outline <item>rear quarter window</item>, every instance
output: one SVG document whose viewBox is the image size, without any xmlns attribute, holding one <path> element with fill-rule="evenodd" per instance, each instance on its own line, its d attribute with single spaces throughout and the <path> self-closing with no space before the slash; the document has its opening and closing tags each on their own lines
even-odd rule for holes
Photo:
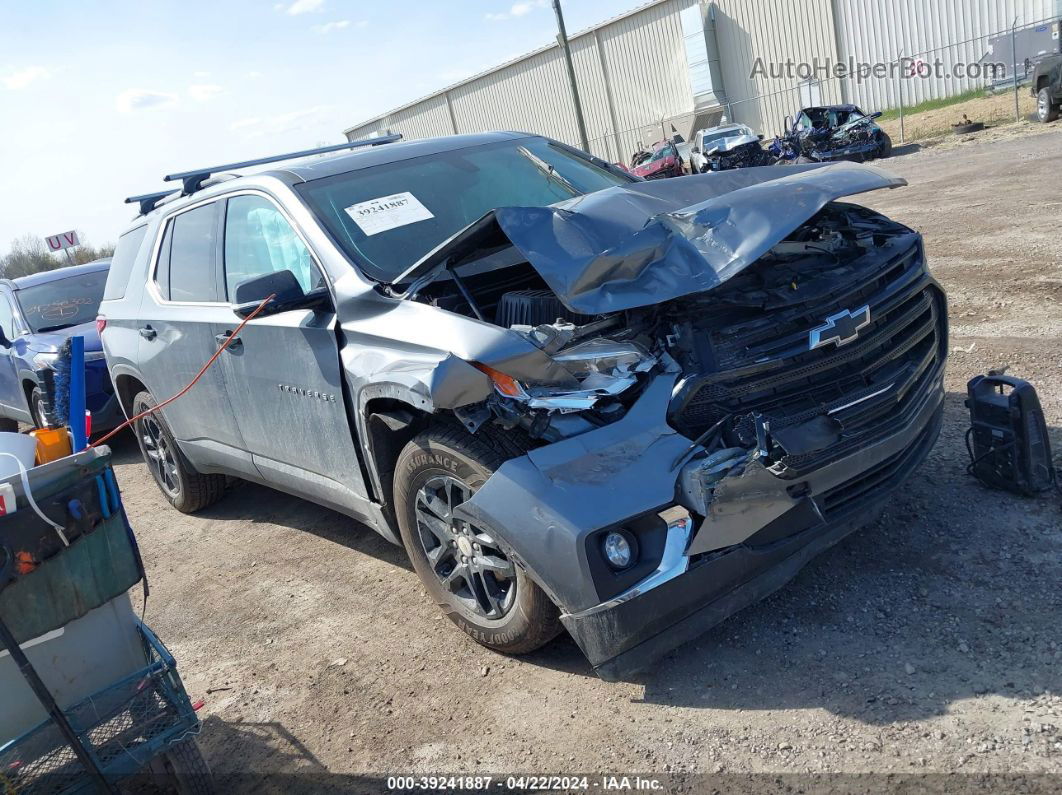
<svg viewBox="0 0 1062 795">
<path fill-rule="evenodd" d="M 115 300 L 123 298 L 128 284 L 132 268 L 144 240 L 147 228 L 146 223 L 120 236 L 112 259 L 103 297 L 104 300 Z"/>
</svg>

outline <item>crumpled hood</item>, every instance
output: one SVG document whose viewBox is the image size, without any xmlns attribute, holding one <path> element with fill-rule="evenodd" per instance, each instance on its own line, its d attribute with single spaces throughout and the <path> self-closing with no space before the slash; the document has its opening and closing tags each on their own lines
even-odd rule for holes
<svg viewBox="0 0 1062 795">
<path fill-rule="evenodd" d="M 653 161 L 649 161 L 632 169 L 631 173 L 644 177 L 673 166 L 675 161 L 673 155 Z"/>
<path fill-rule="evenodd" d="M 546 207 L 502 207 L 491 212 L 432 251 L 398 280 L 403 283 L 447 261 L 452 266 L 474 259 L 486 248 L 502 246 L 508 241 L 517 248 L 569 310 L 583 314 L 603 314 L 653 304 L 712 289 L 749 266 L 832 200 L 873 190 L 907 185 L 906 180 L 875 167 L 850 163 L 748 168 L 613 187 Z"/>
<path fill-rule="evenodd" d="M 715 154 L 728 152 L 740 146 L 751 143 L 760 142 L 758 136 L 747 134 L 738 134 L 725 137 L 715 142 L 704 152 L 705 156 L 709 156 Z"/>
</svg>

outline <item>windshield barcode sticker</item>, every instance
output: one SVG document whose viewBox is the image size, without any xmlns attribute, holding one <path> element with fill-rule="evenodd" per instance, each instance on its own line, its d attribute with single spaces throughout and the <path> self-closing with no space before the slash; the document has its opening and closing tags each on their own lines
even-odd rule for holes
<svg viewBox="0 0 1062 795">
<path fill-rule="evenodd" d="M 350 216 L 367 237 L 398 227 L 433 218 L 433 214 L 415 197 L 410 192 L 403 192 L 358 203 L 345 208 L 345 212 Z"/>
</svg>

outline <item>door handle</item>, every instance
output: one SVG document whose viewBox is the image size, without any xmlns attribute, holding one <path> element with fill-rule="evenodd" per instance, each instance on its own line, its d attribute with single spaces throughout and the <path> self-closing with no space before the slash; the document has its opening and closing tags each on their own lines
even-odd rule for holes
<svg viewBox="0 0 1062 795">
<path fill-rule="evenodd" d="M 148 340 L 154 340 L 157 336 L 157 332 L 149 325 L 139 328 L 139 335 Z"/>
<path fill-rule="evenodd" d="M 219 346 L 224 344 L 231 336 L 233 332 L 231 331 L 226 331 L 226 332 L 216 335 L 215 339 Z M 234 350 L 242 347 L 243 342 L 241 338 L 237 337 L 228 345 L 228 350 Z"/>
</svg>

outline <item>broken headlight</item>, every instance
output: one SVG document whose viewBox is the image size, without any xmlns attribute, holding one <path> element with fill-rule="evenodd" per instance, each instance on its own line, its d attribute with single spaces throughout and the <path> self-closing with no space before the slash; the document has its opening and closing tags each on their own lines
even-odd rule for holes
<svg viewBox="0 0 1062 795">
<path fill-rule="evenodd" d="M 476 364 L 478 368 L 490 376 L 498 392 L 526 404 L 530 408 L 565 412 L 586 410 L 593 407 L 600 399 L 618 395 L 635 384 L 639 373 L 649 371 L 658 359 L 635 342 L 618 342 L 599 338 L 580 343 L 552 354 L 552 358 L 572 374 L 579 383 L 578 389 L 543 385 L 525 385 L 509 376 L 484 365 Z"/>
</svg>

